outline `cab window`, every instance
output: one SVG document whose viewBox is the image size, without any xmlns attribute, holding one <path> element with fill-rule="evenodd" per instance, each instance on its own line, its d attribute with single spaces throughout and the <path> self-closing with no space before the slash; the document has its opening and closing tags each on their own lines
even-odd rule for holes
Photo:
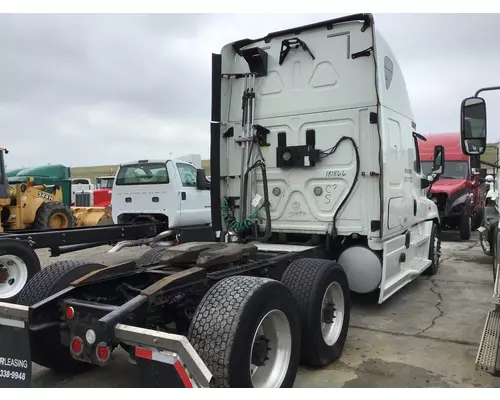
<svg viewBox="0 0 500 400">
<path fill-rule="evenodd" d="M 197 177 L 197 170 L 194 166 L 187 164 L 185 164 L 177 163 L 177 168 L 179 172 L 182 185 L 185 187 L 196 187 L 197 185 L 196 181 Z"/>
<path fill-rule="evenodd" d="M 119 171 L 116 178 L 116 185 L 120 186 L 125 185 L 157 184 L 169 184 L 169 178 L 166 166 L 164 163 L 150 163 L 142 164 L 134 164 L 122 166 Z"/>
<path fill-rule="evenodd" d="M 416 158 L 414 164 L 414 169 L 417 174 L 421 173 L 421 163 L 420 158 L 418 138 L 414 135 L 413 136 L 415 151 Z"/>
</svg>

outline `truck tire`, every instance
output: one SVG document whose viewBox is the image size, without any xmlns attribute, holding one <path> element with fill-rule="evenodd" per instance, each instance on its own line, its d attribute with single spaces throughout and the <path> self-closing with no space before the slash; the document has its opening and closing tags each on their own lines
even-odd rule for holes
<svg viewBox="0 0 500 400">
<path fill-rule="evenodd" d="M 478 229 L 481 225 L 483 221 L 484 215 L 484 207 L 478 207 L 474 216 L 472 220 L 472 224 L 471 229 L 474 231 Z"/>
<path fill-rule="evenodd" d="M 233 276 L 216 283 L 205 295 L 196 309 L 188 331 L 188 338 L 213 375 L 213 386 L 241 388 L 256 387 L 292 387 L 298 370 L 300 354 L 300 320 L 296 303 L 288 290 L 277 280 L 248 276 Z"/>
<path fill-rule="evenodd" d="M 34 223 L 33 224 L 33 228 L 37 230 L 50 229 L 59 229 L 72 228 L 74 225 L 75 218 L 71 208 L 60 202 L 51 202 L 41 205 L 37 211 Z"/>
<path fill-rule="evenodd" d="M 32 248 L 25 242 L 12 239 L 2 239 L 0 242 L 0 302 L 8 302 L 15 303 L 26 285 L 41 268 L 38 257 Z"/>
<path fill-rule="evenodd" d="M 493 279 L 493 283 L 495 283 L 496 279 L 496 266 L 499 261 L 498 258 L 498 237 L 499 231 L 498 226 L 496 223 L 495 225 L 491 227 L 492 231 L 490 247 L 492 252 L 492 267 Z"/>
<path fill-rule="evenodd" d="M 432 263 L 423 273 L 425 275 L 429 275 L 431 276 L 437 274 L 440 264 L 441 241 L 440 234 L 440 230 L 437 224 L 433 222 L 430 239 L 429 253 L 428 256 Z"/>
<path fill-rule="evenodd" d="M 471 219 L 470 214 L 466 213 L 461 216 L 460 221 L 459 229 L 460 239 L 463 240 L 469 240 L 471 236 Z"/>
<path fill-rule="evenodd" d="M 284 285 L 289 289 L 298 305 L 302 329 L 301 362 L 310 366 L 324 366 L 340 358 L 343 350 L 347 335 L 350 318 L 350 291 L 346 274 L 339 264 L 329 260 L 302 258 L 292 262 L 285 271 L 281 280 Z"/>
<path fill-rule="evenodd" d="M 94 270 L 105 267 L 104 265 L 82 261 L 60 261 L 46 267 L 36 274 L 20 294 L 17 303 L 23 305 L 30 306 L 50 296 L 67 287 L 73 281 L 81 277 Z M 85 371 L 93 367 L 93 364 L 78 361 L 72 358 L 69 348 L 61 343 L 60 332 L 59 327 L 53 327 L 34 332 L 30 332 L 30 343 L 32 359 L 33 362 L 57 372 L 66 373 L 76 373 Z"/>
</svg>

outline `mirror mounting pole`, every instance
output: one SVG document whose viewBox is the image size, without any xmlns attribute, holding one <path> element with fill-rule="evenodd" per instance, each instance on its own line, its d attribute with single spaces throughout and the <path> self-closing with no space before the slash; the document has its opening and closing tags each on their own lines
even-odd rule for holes
<svg viewBox="0 0 500 400">
<path fill-rule="evenodd" d="M 488 91 L 500 90 L 500 86 L 491 86 L 493 87 L 488 87 L 482 88 L 477 91 L 476 92 L 474 96 L 474 97 L 478 97 L 478 96 L 481 92 Z"/>
</svg>

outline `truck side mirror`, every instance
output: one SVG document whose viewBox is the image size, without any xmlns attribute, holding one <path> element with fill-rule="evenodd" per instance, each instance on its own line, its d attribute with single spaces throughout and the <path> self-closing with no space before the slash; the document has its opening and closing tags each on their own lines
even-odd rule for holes
<svg viewBox="0 0 500 400">
<path fill-rule="evenodd" d="M 471 97 L 463 100 L 461 106 L 461 140 L 462 152 L 467 155 L 482 155 L 486 150 L 487 139 L 486 120 L 486 105 L 484 99 L 477 97 Z"/>
<path fill-rule="evenodd" d="M 208 181 L 206 177 L 205 170 L 203 169 L 197 169 L 197 174 L 196 178 L 197 188 L 199 190 L 209 190 L 210 188 L 210 181 Z"/>
<path fill-rule="evenodd" d="M 434 147 L 434 158 L 432 170 L 432 173 L 438 175 L 442 174 L 444 171 L 444 148 L 442 145 L 438 145 Z"/>
</svg>

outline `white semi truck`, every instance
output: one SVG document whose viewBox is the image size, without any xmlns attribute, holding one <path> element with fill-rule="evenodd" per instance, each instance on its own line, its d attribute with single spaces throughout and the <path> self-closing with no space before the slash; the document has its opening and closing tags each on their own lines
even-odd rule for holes
<svg viewBox="0 0 500 400">
<path fill-rule="evenodd" d="M 440 240 L 438 209 L 422 191 L 443 173 L 444 149 L 436 145 L 432 176 L 422 176 L 417 140 L 426 140 L 417 132 L 403 75 L 389 46 L 375 28 L 372 14 L 357 14 L 230 43 L 212 57 L 211 179 L 208 184 L 203 169 L 197 169 L 196 186 L 209 185 L 213 241 L 180 241 L 177 229 L 167 230 L 154 239 L 119 244 L 110 253 L 93 260 L 56 263 L 40 271 L 27 285 L 16 304 L 0 303 L 0 358 L 23 361 L 4 368 L 7 372 L 0 376 L 0 386 L 28 386 L 31 361 L 52 369 L 77 372 L 106 364 L 118 345 L 129 352 L 147 386 L 218 387 L 293 387 L 299 364 L 322 367 L 340 358 L 348 335 L 351 291 L 362 293 L 378 292 L 378 302 L 384 301 L 422 273 L 436 274 L 439 266 Z M 141 257 L 116 251 L 135 244 L 149 244 L 152 248 Z M 166 213 L 169 223 L 176 220 L 175 210 Z M 172 174 L 176 174 L 174 165 L 162 162 Z"/>
</svg>

